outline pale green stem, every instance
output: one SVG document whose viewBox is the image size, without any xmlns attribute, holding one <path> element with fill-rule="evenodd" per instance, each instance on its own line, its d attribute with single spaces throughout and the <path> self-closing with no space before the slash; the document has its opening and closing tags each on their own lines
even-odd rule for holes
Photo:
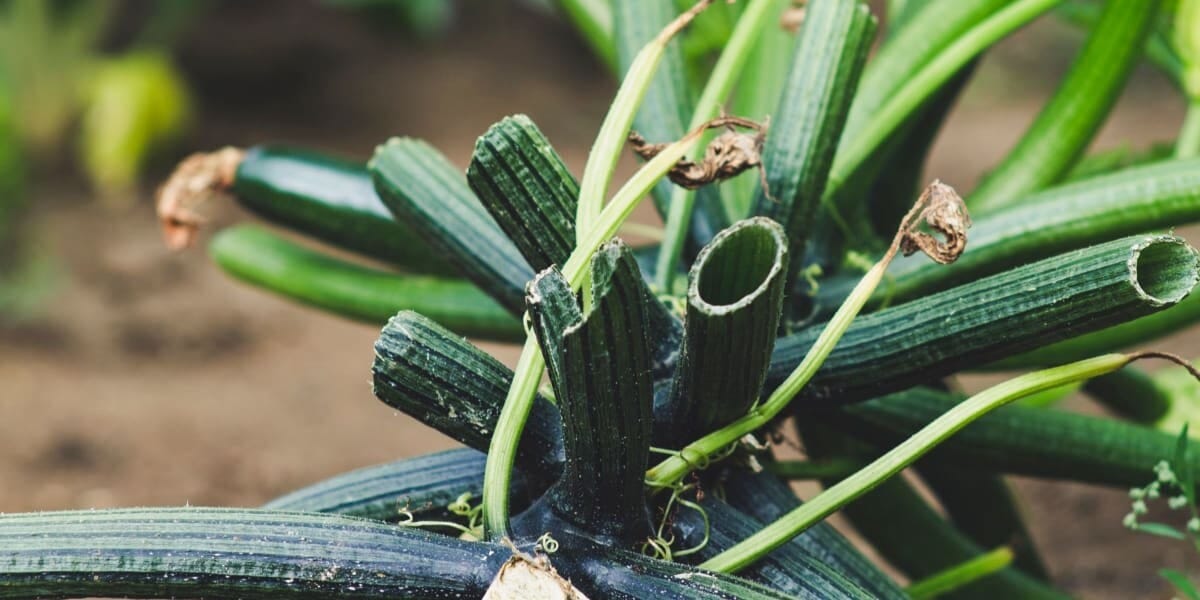
<svg viewBox="0 0 1200 600">
<path fill-rule="evenodd" d="M 959 430 L 992 410 L 1033 393 L 1112 372 L 1129 363 L 1134 357 L 1122 354 L 1109 354 L 1102 356 L 1020 376 L 992 387 L 955 406 L 897 446 L 867 466 L 749 537 L 703 563 L 700 567 L 719 572 L 735 572 L 753 563 L 765 555 L 905 468 Z"/>
<path fill-rule="evenodd" d="M 489 445 L 482 491 L 484 526 L 489 539 L 499 539 L 509 535 L 508 493 L 518 444 L 545 367 L 544 360 L 535 337 L 528 334 L 514 373 L 514 377 Z M 677 142 L 671 144 L 639 169 L 617 193 L 596 219 L 594 226 L 582 235 L 578 244 L 562 268 L 562 273 L 575 290 L 579 290 L 585 280 L 591 258 L 601 244 L 612 237 L 638 204 L 654 186 L 699 140 L 704 129 L 695 129 Z"/>
<path fill-rule="evenodd" d="M 721 107 L 731 91 L 752 51 L 757 37 L 763 30 L 772 12 L 773 0 L 751 0 L 740 17 L 706 84 L 694 111 L 689 128 L 694 129 L 717 116 Z M 677 186 L 672 188 L 664 238 L 660 247 L 656 268 L 656 284 L 661 292 L 669 293 L 672 289 L 676 272 L 675 266 L 680 259 L 692 216 L 695 200 L 695 191 Z M 703 148 L 699 147 L 688 157 L 695 161 L 700 158 Z"/>
<path fill-rule="evenodd" d="M 829 203 L 846 182 L 875 151 L 928 98 L 967 63 L 988 47 L 1062 1 L 1058 0 L 1017 0 L 1007 7 L 995 13 L 960 37 L 910 79 L 876 112 L 868 123 L 851 138 L 844 140 L 836 155 L 822 203 Z"/>
<path fill-rule="evenodd" d="M 576 220 L 577 241 L 581 242 L 601 213 L 605 196 L 623 147 L 637 111 L 649 88 L 667 45 L 673 35 L 690 23 L 700 11 L 707 7 L 713 0 L 701 0 L 691 9 L 683 13 L 664 29 L 658 36 L 639 51 L 632 62 L 612 103 L 589 154 L 581 181 Z"/>
<path fill-rule="evenodd" d="M 1176 143 L 1175 152 L 1175 158 L 1191 158 L 1200 154 L 1200 99 L 1196 99 L 1189 102 L 1187 113 Z"/>
<path fill-rule="evenodd" d="M 905 590 L 913 600 L 929 600 L 958 589 L 1004 569 L 1012 564 L 1014 557 L 1012 549 L 1006 546 L 1002 546 L 913 583 Z"/>
</svg>

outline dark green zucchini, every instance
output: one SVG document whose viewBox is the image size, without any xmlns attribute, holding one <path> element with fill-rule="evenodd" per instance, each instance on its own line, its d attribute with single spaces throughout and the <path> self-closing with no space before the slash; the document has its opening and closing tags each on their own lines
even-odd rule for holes
<svg viewBox="0 0 1200 600">
<path fill-rule="evenodd" d="M 434 520 L 448 518 L 446 507 L 466 492 L 476 499 L 480 497 L 486 455 L 473 449 L 461 448 L 401 460 L 344 473 L 300 489 L 275 499 L 264 505 L 264 509 L 338 514 L 390 522 L 401 520 L 400 510 L 405 509 L 418 520 Z M 518 472 L 514 482 L 511 504 L 519 508 L 527 502 L 528 490 Z"/>
<path fill-rule="evenodd" d="M 436 274 L 457 274 L 457 270 L 442 255 L 427 244 L 406 224 L 395 219 L 376 194 L 370 175 L 363 164 L 332 157 L 312 151 L 278 146 L 257 146 L 247 149 L 237 169 L 232 191 L 239 203 L 262 217 L 334 245 L 417 272 Z"/>
<path fill-rule="evenodd" d="M 416 311 L 463 335 L 509 341 L 522 340 L 524 332 L 518 320 L 472 284 L 463 280 L 414 275 L 402 275 L 351 263 L 299 245 L 254 225 L 242 224 L 222 230 L 211 241 L 209 251 L 213 259 L 227 272 L 239 279 L 306 304 L 354 319 L 376 324 L 383 323 L 400 310 Z"/>
</svg>

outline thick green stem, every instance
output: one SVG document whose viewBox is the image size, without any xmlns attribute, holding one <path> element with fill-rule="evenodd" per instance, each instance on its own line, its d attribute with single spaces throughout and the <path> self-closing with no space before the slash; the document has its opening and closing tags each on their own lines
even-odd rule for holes
<svg viewBox="0 0 1200 600">
<path fill-rule="evenodd" d="M 1171 306 L 1187 297 L 1200 278 L 1195 250 L 1180 238 L 1169 236 L 1133 236 L 1045 259 L 858 318 L 796 402 L 797 410 L 861 401 L 979 366 L 1002 357 L 1161 311 L 1168 312 Z M 817 342 L 821 326 L 814 326 L 778 340 L 767 386 L 784 379 Z"/>
<path fill-rule="evenodd" d="M 1032 194 L 1016 205 L 976 219 L 970 233 L 969 250 L 951 266 L 933 265 L 922 256 L 902 257 L 894 261 L 887 274 L 893 280 L 875 295 L 874 302 L 901 302 L 966 283 L 1063 252 L 1122 237 L 1200 220 L 1200 159 L 1164 162 L 1127 169 Z M 821 293 L 822 300 L 835 301 L 839 293 L 835 283 Z"/>
<path fill-rule="evenodd" d="M 481 597 L 496 572 L 510 554 L 504 548 L 377 522 L 334 515 L 248 509 L 158 508 L 0 515 L 0 598 L 47 598 L 96 597 L 245 599 L 252 600 L 351 597 L 365 591 L 372 597 L 405 598 Z"/>
<path fill-rule="evenodd" d="M 1024 375 L 1002 383 L 976 395 L 956 406 L 863 469 L 833 486 L 820 495 L 721 554 L 705 562 L 702 566 L 720 572 L 735 572 L 748 565 L 797 534 L 828 516 L 847 503 L 868 491 L 899 472 L 946 439 L 973 421 L 999 407 L 1032 393 L 1114 371 L 1129 363 L 1132 358 L 1121 354 L 1111 354 L 1068 365 Z"/>
<path fill-rule="evenodd" d="M 1059 88 L 1018 143 L 999 166 L 991 171 L 969 198 L 972 209 L 981 214 L 1013 202 L 1029 192 L 1041 189 L 1062 179 L 1086 149 L 1116 102 L 1128 76 L 1142 51 L 1143 43 L 1158 17 L 1159 0 L 1108 0 L 1103 13 Z"/>
<path fill-rule="evenodd" d="M 788 233 L 793 257 L 791 277 L 801 267 L 815 212 L 827 182 L 831 167 L 875 32 L 876 23 L 867 6 L 856 0 L 827 0 L 809 4 L 783 92 L 775 112 L 771 133 L 765 145 L 762 158 L 766 188 L 759 190 L 755 198 L 754 213 L 778 220 Z"/>
<path fill-rule="evenodd" d="M 717 116 L 723 103 L 730 93 L 753 49 L 753 44 L 766 25 L 774 0 L 751 0 L 740 17 L 713 70 L 693 112 L 689 129 L 693 129 Z M 692 218 L 696 192 L 674 185 L 670 197 L 669 210 L 663 240 L 660 246 L 655 275 L 657 288 L 665 293 L 673 289 L 676 266 L 680 259 Z M 692 150 L 689 158 L 696 160 L 701 158 L 702 149 Z"/>
<path fill-rule="evenodd" d="M 696 436 L 729 423 L 742 415 L 758 400 L 770 361 L 780 319 L 787 268 L 788 241 L 780 225 L 762 216 L 740 222 L 722 232 L 701 252 L 693 266 L 688 293 L 684 343 L 673 379 L 670 398 L 672 429 L 666 438 L 669 446 L 687 442 Z"/>
<path fill-rule="evenodd" d="M 748 434 L 764 426 L 780 413 L 813 376 L 824 362 L 881 280 L 888 263 L 895 252 L 895 243 L 893 251 L 873 267 L 863 278 L 830 321 L 825 325 L 816 341 L 809 349 L 800 363 L 765 402 L 747 412 L 745 416 L 689 444 L 677 453 L 647 471 L 647 485 L 654 487 L 668 487 L 681 480 L 699 464 L 707 463 L 709 458 Z"/>
</svg>

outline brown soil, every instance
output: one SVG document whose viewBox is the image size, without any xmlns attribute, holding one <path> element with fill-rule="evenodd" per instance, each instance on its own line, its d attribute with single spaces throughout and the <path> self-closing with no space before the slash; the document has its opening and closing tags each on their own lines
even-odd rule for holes
<svg viewBox="0 0 1200 600">
<path fill-rule="evenodd" d="M 0 512 L 142 505 L 256 505 L 280 493 L 344 470 L 453 446 L 452 442 L 377 402 L 369 390 L 369 369 L 377 327 L 355 324 L 289 303 L 227 279 L 199 250 L 173 255 L 163 249 L 148 201 L 117 215 L 88 201 L 81 186 L 53 175 L 33 191 L 41 230 L 64 275 L 41 320 L 0 334 Z M 341 13 L 327 13 L 305 3 L 226 3 L 191 32 L 182 58 L 200 97 L 199 129 L 180 153 L 277 139 L 366 157 L 374 145 L 394 133 L 428 138 L 462 166 L 477 134 L 503 115 L 523 111 L 533 117 L 578 171 L 613 86 L 567 31 L 548 18 L 480 4 L 444 39 L 421 45 Z M 1164 566 L 1197 568 L 1195 552 L 1181 544 L 1129 533 L 1119 525 L 1128 504 L 1123 491 L 1019 479 L 1034 531 L 1059 586 L 1086 598 L 1166 598 L 1170 593 L 1154 572 Z M 1047 65 L 1027 48 L 1036 31 L 1009 45 L 986 64 L 939 145 L 929 172 L 963 190 L 1015 140 L 1047 92 L 1044 75 L 1061 68 L 1062 58 Z M 1156 74 L 1142 72 L 1098 145 L 1170 139 L 1179 121 L 1181 105 Z M 1195 356 L 1200 350 L 1194 339 L 1182 337 L 1158 347 Z M 229 206 L 217 214 L 218 224 L 248 217 Z M 511 362 L 512 349 L 487 346 Z"/>
</svg>

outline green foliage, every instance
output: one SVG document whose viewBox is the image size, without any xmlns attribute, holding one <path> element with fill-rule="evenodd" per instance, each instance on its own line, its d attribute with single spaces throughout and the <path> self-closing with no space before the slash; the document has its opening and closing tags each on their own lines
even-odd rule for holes
<svg viewBox="0 0 1200 600">
<path fill-rule="evenodd" d="M 1110 0 L 1084 23 L 1092 32 L 1072 71 L 1025 137 L 974 199 L 999 207 L 969 231 L 961 197 L 941 182 L 910 198 L 934 132 L 985 50 L 1057 4 L 1057 0 L 913 0 L 888 2 L 895 18 L 876 57 L 863 65 L 875 21 L 858 0 L 810 0 L 798 40 L 778 27 L 791 3 L 758 0 L 734 6 L 703 1 L 682 13 L 675 0 L 563 0 L 560 5 L 604 61 L 627 73 L 578 180 L 527 116 L 506 117 L 480 137 L 466 176 L 420 139 L 394 138 L 379 147 L 367 169 L 309 154 L 258 148 L 241 154 L 224 187 L 266 218 L 314 238 L 425 276 L 359 265 L 245 226 L 218 235 L 211 249 L 224 268 L 254 284 L 339 314 L 385 325 L 375 347 L 374 390 L 379 399 L 472 448 L 337 476 L 253 511 L 153 510 L 0 516 L 0 563 L 0 597 L 89 595 L 244 597 L 496 597 L 517 565 L 554 565 L 536 575 L 600 598 L 903 598 L 905 592 L 821 521 L 843 508 L 873 547 L 914 580 L 914 597 L 1059 598 L 1028 543 L 1007 546 L 1029 537 L 1000 475 L 1011 473 L 1123 486 L 1143 484 L 1147 466 L 1160 459 L 1155 481 L 1134 490 L 1128 525 L 1146 533 L 1197 541 L 1195 442 L 1142 425 L 1044 408 L 1080 385 L 1133 419 L 1163 423 L 1192 417 L 1184 398 L 1198 385 L 1190 368 L 1149 377 L 1116 371 L 1154 353 L 1096 355 L 1200 319 L 1198 252 L 1181 238 L 1154 230 L 1200 220 L 1200 179 L 1186 149 L 1200 143 L 1200 132 L 1184 127 L 1172 161 L 1080 156 L 1122 88 L 1130 65 L 1165 30 L 1156 2 Z M 612 238 L 648 194 L 667 218 L 667 243 L 635 250 Z M 996 363 L 1052 367 L 1012 377 L 968 398 L 943 391 L 943 378 Z M 704 134 L 722 104 L 775 115 L 765 139 Z M 789 414 L 796 416 L 810 459 L 778 464 L 763 443 Z M 623 185 L 612 181 L 631 126 L 659 146 Z M 452 331 L 526 343 L 513 371 Z M 1187 0 L 1174 5 L 1172 49 L 1188 70 L 1195 19 Z M 829 489 L 802 504 L 774 475 L 749 473 L 766 462 L 771 473 L 825 479 Z M 948 509 L 947 521 L 897 475 L 914 464 Z M 1191 510 L 1187 527 L 1144 521 L 1147 499 Z M 692 168 L 714 172 L 696 196 L 671 188 Z M 762 164 L 767 170 L 721 186 L 711 184 Z M 1163 572 L 1186 595 L 1196 594 L 1183 574 Z M 671 283 L 678 272 L 689 272 L 686 293 Z M 814 294 L 786 283 L 789 268 Z M 900 223 L 887 253 L 878 242 Z M 806 251 L 813 266 L 787 264 Z M 147 116 L 171 113 L 134 102 Z"/>
</svg>

